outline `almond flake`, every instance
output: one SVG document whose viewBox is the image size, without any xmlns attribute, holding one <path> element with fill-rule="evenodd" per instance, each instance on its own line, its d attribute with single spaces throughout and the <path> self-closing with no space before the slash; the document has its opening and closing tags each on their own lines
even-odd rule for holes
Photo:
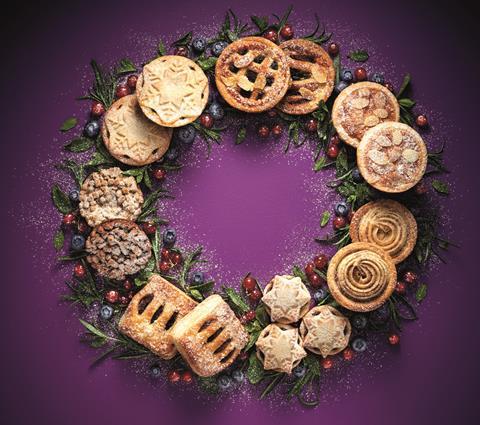
<svg viewBox="0 0 480 425">
<path fill-rule="evenodd" d="M 308 100 L 313 100 L 315 97 L 315 93 L 310 90 L 306 88 L 303 87 L 299 89 L 299 92 L 302 97 Z"/>
<path fill-rule="evenodd" d="M 266 76 L 264 75 L 259 75 L 261 74 L 257 75 L 254 85 L 254 89 L 257 89 L 262 90 L 265 88 L 266 84 Z"/>
<path fill-rule="evenodd" d="M 228 87 L 232 87 L 237 85 L 237 76 L 232 76 L 230 77 L 222 77 L 222 82 Z"/>
<path fill-rule="evenodd" d="M 378 165 L 383 165 L 381 166 L 388 164 L 388 158 L 386 154 L 385 153 L 375 149 L 373 149 L 368 152 L 368 157 L 369 157 L 371 161 Z"/>
<path fill-rule="evenodd" d="M 235 67 L 240 68 L 244 68 L 248 66 L 254 60 L 254 56 L 249 53 L 246 54 L 235 59 L 233 63 Z"/>
<path fill-rule="evenodd" d="M 253 91 L 254 87 L 254 84 L 244 75 L 243 75 L 238 78 L 238 86 L 242 89 L 246 91 Z"/>
<path fill-rule="evenodd" d="M 398 160 L 402 154 L 402 152 L 400 148 L 392 148 L 388 153 L 388 158 L 389 158 L 391 162 L 395 162 L 398 161 Z"/>
<path fill-rule="evenodd" d="M 367 98 L 359 97 L 361 98 L 356 98 L 351 101 L 351 105 L 355 108 L 358 109 L 362 109 L 368 106 L 369 104 L 369 99 Z"/>
<path fill-rule="evenodd" d="M 313 79 L 322 84 L 326 83 L 327 81 L 327 76 L 325 72 L 321 67 L 317 65 L 312 68 L 311 72 Z"/>
<path fill-rule="evenodd" d="M 388 117 L 388 111 L 385 109 L 376 109 L 373 111 L 374 115 L 375 115 L 380 118 L 383 119 Z"/>
<path fill-rule="evenodd" d="M 368 97 L 370 94 L 370 90 L 365 88 L 363 88 L 358 90 L 358 94 L 359 96 Z"/>
<path fill-rule="evenodd" d="M 399 145 L 401 144 L 403 140 L 403 136 L 400 130 L 394 130 L 392 136 L 393 142 L 395 145 Z"/>
<path fill-rule="evenodd" d="M 388 147 L 392 146 L 392 143 L 388 136 L 383 135 L 379 135 L 375 140 L 380 146 L 384 147 Z"/>
<path fill-rule="evenodd" d="M 381 92 L 379 92 L 375 94 L 373 98 L 374 103 L 377 108 L 384 108 L 386 104 L 386 96 Z"/>
<path fill-rule="evenodd" d="M 380 121 L 378 117 L 374 115 L 370 115 L 365 118 L 364 123 L 365 126 L 372 127 L 378 124 Z"/>
<path fill-rule="evenodd" d="M 418 152 L 412 149 L 405 149 L 402 153 L 403 158 L 407 161 L 407 162 L 412 163 L 416 162 L 418 160 L 419 154 Z"/>
</svg>

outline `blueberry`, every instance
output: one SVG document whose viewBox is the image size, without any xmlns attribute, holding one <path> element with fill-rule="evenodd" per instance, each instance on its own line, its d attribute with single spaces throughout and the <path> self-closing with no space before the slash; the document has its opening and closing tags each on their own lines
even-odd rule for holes
<svg viewBox="0 0 480 425">
<path fill-rule="evenodd" d="M 232 385 L 232 380 L 229 376 L 225 375 L 222 375 L 218 377 L 217 382 L 218 386 L 221 391 L 225 391 L 229 389 Z"/>
<path fill-rule="evenodd" d="M 113 315 L 113 313 L 114 311 L 112 307 L 108 305 L 104 305 L 100 310 L 100 317 L 105 320 L 109 320 Z"/>
<path fill-rule="evenodd" d="M 360 330 L 364 329 L 366 326 L 368 321 L 366 316 L 362 314 L 356 314 L 352 317 L 351 322 L 352 326 L 357 329 Z"/>
<path fill-rule="evenodd" d="M 69 198 L 72 202 L 77 203 L 79 200 L 79 191 L 75 189 L 69 192 Z"/>
<path fill-rule="evenodd" d="M 348 83 L 353 81 L 354 77 L 353 73 L 351 70 L 347 69 L 342 69 L 340 73 L 340 79 L 343 81 Z"/>
<path fill-rule="evenodd" d="M 334 90 L 336 94 L 338 94 L 342 91 L 347 87 L 348 87 L 348 83 L 345 82 L 345 81 L 341 81 L 337 84 L 336 85 Z"/>
<path fill-rule="evenodd" d="M 171 246 L 175 244 L 176 240 L 176 231 L 173 229 L 166 229 L 163 234 L 163 237 L 162 237 L 164 245 Z"/>
<path fill-rule="evenodd" d="M 176 130 L 176 139 L 180 142 L 185 145 L 190 145 L 192 144 L 194 140 L 196 135 L 196 131 L 194 127 L 191 125 L 186 125 Z"/>
<path fill-rule="evenodd" d="M 370 320 L 374 323 L 378 323 L 378 324 L 386 322 L 389 317 L 389 311 L 387 306 L 386 305 L 382 305 L 382 306 L 375 310 L 370 313 Z"/>
<path fill-rule="evenodd" d="M 336 204 L 334 209 L 335 213 L 336 216 L 345 217 L 348 215 L 349 211 L 349 206 L 344 202 L 340 202 Z"/>
<path fill-rule="evenodd" d="M 71 242 L 71 246 L 72 250 L 77 251 L 79 251 L 83 249 L 85 245 L 85 238 L 81 235 L 74 235 L 72 238 Z"/>
<path fill-rule="evenodd" d="M 229 44 L 224 41 L 216 41 L 211 47 L 211 52 L 214 56 L 218 57 L 227 46 Z"/>
<path fill-rule="evenodd" d="M 383 74 L 379 73 L 374 73 L 370 78 L 371 81 L 376 83 L 381 84 L 383 85 L 385 81 L 384 76 Z"/>
<path fill-rule="evenodd" d="M 328 296 L 328 292 L 327 289 L 323 288 L 319 288 L 318 290 L 314 292 L 313 297 L 315 301 L 315 302 L 319 303 L 320 302 Z"/>
<path fill-rule="evenodd" d="M 100 126 L 98 121 L 91 121 L 86 124 L 84 128 L 84 132 L 87 137 L 94 138 L 98 135 L 100 130 Z"/>
<path fill-rule="evenodd" d="M 360 172 L 358 168 L 354 168 L 352 171 L 352 178 L 354 182 L 359 183 L 363 181 L 363 177 Z"/>
<path fill-rule="evenodd" d="M 160 377 L 161 373 L 161 370 L 159 366 L 157 365 L 152 365 L 150 369 L 151 376 L 154 378 L 156 378 Z"/>
<path fill-rule="evenodd" d="M 367 348 L 367 343 L 364 338 L 358 337 L 354 339 L 351 344 L 353 350 L 357 352 L 364 352 Z"/>
<path fill-rule="evenodd" d="M 235 369 L 234 371 L 233 369 L 232 376 L 233 380 L 238 383 L 242 383 L 245 379 L 245 375 L 243 371 L 239 369 Z"/>
<path fill-rule="evenodd" d="M 306 373 L 306 369 L 305 365 L 301 364 L 300 364 L 294 368 L 293 371 L 293 375 L 298 378 L 302 378 L 305 374 Z"/>
<path fill-rule="evenodd" d="M 225 113 L 223 107 L 219 104 L 220 103 L 214 102 L 210 105 L 209 110 L 209 111 L 214 120 L 220 120 L 224 117 Z"/>
<path fill-rule="evenodd" d="M 178 157 L 179 156 L 179 152 L 177 148 L 173 146 L 171 146 L 166 153 L 165 156 L 166 159 L 171 162 L 175 161 Z"/>
<path fill-rule="evenodd" d="M 202 53 L 205 51 L 207 43 L 206 43 L 205 39 L 201 38 L 195 38 L 192 42 L 192 46 L 193 50 L 197 53 Z"/>
<path fill-rule="evenodd" d="M 204 275 L 204 273 L 200 272 L 195 272 L 192 277 L 191 281 L 193 285 L 199 285 L 203 284 L 205 280 Z"/>
</svg>

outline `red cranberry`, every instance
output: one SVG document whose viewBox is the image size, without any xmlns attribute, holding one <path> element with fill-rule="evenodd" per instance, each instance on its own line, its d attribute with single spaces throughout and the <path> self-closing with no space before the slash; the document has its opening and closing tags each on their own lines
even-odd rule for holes
<svg viewBox="0 0 480 425">
<path fill-rule="evenodd" d="M 125 84 L 119 84 L 116 89 L 115 94 L 117 98 L 121 98 L 130 94 L 131 92 L 130 88 Z"/>
<path fill-rule="evenodd" d="M 100 102 L 93 102 L 91 108 L 91 115 L 95 117 L 99 117 L 105 113 L 105 109 L 104 105 Z"/>
<path fill-rule="evenodd" d="M 292 26 L 288 23 L 286 23 L 283 27 L 280 32 L 280 35 L 282 38 L 287 40 L 292 38 L 294 35 L 294 30 Z"/>
<path fill-rule="evenodd" d="M 187 384 L 191 384 L 193 380 L 193 376 L 191 372 L 187 370 L 182 373 L 181 378 L 182 382 L 186 383 Z"/>
<path fill-rule="evenodd" d="M 408 271 L 404 273 L 404 278 L 403 276 L 404 281 L 410 284 L 414 284 L 417 280 L 417 276 L 414 272 L 410 271 Z"/>
<path fill-rule="evenodd" d="M 398 294 L 402 295 L 406 293 L 406 285 L 404 282 L 400 281 L 399 280 L 396 284 L 395 288 L 395 292 Z"/>
<path fill-rule="evenodd" d="M 245 277 L 242 283 L 242 285 L 245 291 L 250 291 L 250 292 L 257 288 L 257 282 L 253 277 L 249 276 L 248 276 L 246 277 Z"/>
<path fill-rule="evenodd" d="M 153 171 L 153 176 L 156 180 L 161 181 L 163 181 L 164 180 L 166 176 L 166 172 L 164 169 L 158 168 L 154 170 Z"/>
<path fill-rule="evenodd" d="M 345 217 L 337 216 L 339 217 L 335 217 L 333 221 L 333 226 L 335 230 L 341 229 L 342 228 L 346 226 L 346 221 Z"/>
<path fill-rule="evenodd" d="M 181 378 L 180 374 L 177 370 L 173 370 L 169 372 L 167 376 L 169 382 L 172 383 L 177 383 L 179 382 Z"/>
<path fill-rule="evenodd" d="M 250 301 L 255 302 L 259 301 L 262 297 L 262 295 L 261 291 L 257 288 L 256 288 L 249 292 L 248 296 L 250 300 Z"/>
<path fill-rule="evenodd" d="M 306 265 L 304 270 L 307 275 L 314 273 L 315 265 L 313 262 L 311 262 Z"/>
<path fill-rule="evenodd" d="M 394 346 L 399 344 L 400 342 L 400 336 L 397 334 L 393 333 L 388 336 L 388 341 L 390 345 Z"/>
<path fill-rule="evenodd" d="M 277 43 L 278 41 L 278 34 L 276 30 L 272 28 L 271 28 L 264 32 L 263 37 L 269 40 L 274 43 Z"/>
<path fill-rule="evenodd" d="M 310 283 L 313 288 L 317 288 L 321 286 L 323 282 L 323 279 L 316 273 L 312 273 L 307 276 Z"/>
<path fill-rule="evenodd" d="M 156 226 L 154 223 L 146 222 L 148 223 L 143 223 L 142 227 L 144 231 L 147 235 L 151 235 L 155 234 L 156 230 Z"/>
<path fill-rule="evenodd" d="M 75 277 L 79 278 L 80 279 L 84 278 L 86 274 L 86 270 L 82 263 L 81 264 L 80 262 L 75 264 L 73 272 Z"/>
<path fill-rule="evenodd" d="M 174 49 L 174 55 L 186 57 L 188 57 L 189 52 L 187 47 L 185 46 L 179 46 Z"/>
<path fill-rule="evenodd" d="M 119 295 L 118 291 L 114 290 L 109 290 L 105 295 L 105 300 L 110 303 L 114 304 L 115 303 L 119 300 Z"/>
<path fill-rule="evenodd" d="M 134 293 L 133 291 L 129 291 L 127 295 L 130 300 L 133 298 L 134 294 Z"/>
<path fill-rule="evenodd" d="M 170 252 L 168 248 L 163 247 L 161 250 L 161 259 L 166 261 L 170 260 Z"/>
<path fill-rule="evenodd" d="M 283 128 L 281 124 L 277 124 L 272 127 L 272 134 L 276 137 L 282 136 L 281 135 L 283 131 Z"/>
<path fill-rule="evenodd" d="M 328 52 L 331 56 L 335 56 L 338 55 L 339 51 L 339 46 L 337 43 L 333 42 L 331 42 L 328 46 Z"/>
<path fill-rule="evenodd" d="M 249 322 L 255 319 L 256 318 L 256 314 L 255 311 L 251 310 L 244 314 L 245 321 L 248 322 Z"/>
<path fill-rule="evenodd" d="M 322 359 L 321 362 L 322 367 L 327 370 L 332 368 L 333 366 L 333 360 L 329 357 Z"/>
<path fill-rule="evenodd" d="M 265 125 L 261 125 L 258 129 L 258 135 L 263 138 L 267 138 L 269 136 L 270 132 L 270 131 L 269 127 Z"/>
<path fill-rule="evenodd" d="M 416 194 L 419 195 L 425 195 L 428 191 L 428 187 L 423 180 L 416 185 L 414 189 Z"/>
<path fill-rule="evenodd" d="M 203 127 L 208 128 L 208 129 L 213 127 L 214 122 L 213 117 L 209 114 L 207 113 L 205 113 L 200 116 L 200 123 Z"/>
<path fill-rule="evenodd" d="M 136 75 L 130 75 L 127 79 L 127 84 L 129 88 L 133 91 L 135 90 L 138 78 L 138 76 Z"/>
<path fill-rule="evenodd" d="M 123 295 L 119 297 L 119 300 L 120 304 L 125 305 L 127 305 L 129 302 L 129 298 L 127 296 L 123 296 Z"/>
<path fill-rule="evenodd" d="M 130 279 L 126 279 L 123 283 L 123 287 L 125 291 L 129 291 L 133 288 L 133 284 L 131 280 Z"/>
<path fill-rule="evenodd" d="M 358 67 L 354 70 L 354 74 L 356 81 L 363 81 L 367 79 L 367 71 L 362 67 Z"/>
<path fill-rule="evenodd" d="M 182 263 L 183 259 L 182 254 L 179 252 L 175 252 L 170 256 L 170 260 L 174 265 L 178 265 Z"/>
<path fill-rule="evenodd" d="M 166 261 L 161 261 L 159 265 L 159 268 L 161 272 L 165 273 L 169 271 L 170 269 L 170 263 Z"/>
<path fill-rule="evenodd" d="M 347 361 L 351 361 L 353 359 L 354 355 L 354 354 L 353 350 L 349 347 L 346 347 L 342 353 L 343 358 Z"/>
<path fill-rule="evenodd" d="M 334 159 L 335 159 L 338 157 L 339 153 L 339 149 L 338 145 L 329 145 L 329 147 L 327 149 L 326 154 L 329 158 Z"/>
<path fill-rule="evenodd" d="M 69 213 L 63 216 L 62 223 L 65 225 L 70 225 L 74 223 L 75 219 L 75 215 L 73 213 Z"/>
<path fill-rule="evenodd" d="M 331 136 L 329 145 L 339 145 L 341 141 L 339 136 L 336 132 L 335 134 Z"/>
<path fill-rule="evenodd" d="M 417 126 L 421 128 L 428 126 L 428 120 L 426 115 L 425 114 L 421 114 L 417 116 L 415 121 Z"/>
<path fill-rule="evenodd" d="M 317 120 L 312 118 L 307 121 L 305 126 L 308 132 L 313 133 L 317 131 L 318 122 Z"/>
<path fill-rule="evenodd" d="M 324 268 L 328 263 L 328 258 L 327 256 L 323 254 L 318 254 L 320 255 L 315 256 L 313 260 L 314 263 L 316 268 L 320 270 Z"/>
</svg>

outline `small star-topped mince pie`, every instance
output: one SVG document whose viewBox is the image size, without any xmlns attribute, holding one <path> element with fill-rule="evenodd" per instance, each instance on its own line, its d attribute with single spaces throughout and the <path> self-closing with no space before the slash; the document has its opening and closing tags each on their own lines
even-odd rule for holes
<svg viewBox="0 0 480 425">
<path fill-rule="evenodd" d="M 172 55 L 160 57 L 145 65 L 138 79 L 136 90 L 139 103 L 144 114 L 152 121 L 162 126 L 169 127 L 179 127 L 190 123 L 200 116 L 208 101 L 209 89 L 208 79 L 200 67 L 193 61 L 185 57 Z"/>
<path fill-rule="evenodd" d="M 285 53 L 277 45 L 263 37 L 246 37 L 233 42 L 224 49 L 217 61 L 215 71 L 216 85 L 222 97 L 234 108 L 247 112 L 256 113 L 265 111 L 275 106 L 284 96 L 288 88 L 290 73 Z"/>
<path fill-rule="evenodd" d="M 372 243 L 386 251 L 391 257 L 395 264 L 400 263 L 408 257 L 414 248 L 417 238 L 417 223 L 412 213 L 404 206 L 398 202 L 390 199 L 382 199 L 380 200 L 372 201 L 362 206 L 356 211 L 350 223 L 350 235 L 353 242 L 367 242 Z"/>
<path fill-rule="evenodd" d="M 162 157 L 169 147 L 172 135 L 172 129 L 156 125 L 156 124 L 145 117 L 141 110 L 135 95 L 128 95 L 117 100 L 108 110 L 105 115 L 102 128 L 102 135 L 105 145 L 112 156 L 121 162 L 129 165 L 138 166 L 146 165 L 158 160 Z"/>
<path fill-rule="evenodd" d="M 122 333 L 149 349 L 163 359 L 170 359 L 175 355 L 176 351 L 170 331 L 174 324 L 194 308 L 198 304 L 180 290 L 157 274 L 153 274 L 146 285 L 133 297 L 119 323 L 119 328 Z"/>
<path fill-rule="evenodd" d="M 357 149 L 357 162 L 359 170 L 366 181 L 375 188 L 383 192 L 396 193 L 403 192 L 415 186 L 421 179 L 426 171 L 428 155 L 426 147 L 422 138 L 416 131 L 406 124 L 400 123 L 386 122 L 375 127 L 366 132 Z"/>
<path fill-rule="evenodd" d="M 304 348 L 310 351 L 325 357 L 336 354 L 343 350 L 347 347 L 351 333 L 351 326 L 349 320 L 333 307 L 327 305 L 323 305 L 312 308 L 302 320 L 300 327 L 300 334 L 302 338 Z"/>
<path fill-rule="evenodd" d="M 382 249 L 373 244 L 364 242 L 354 242 L 339 250 L 330 261 L 327 274 L 327 283 L 331 294 L 340 305 L 352 311 L 365 312 L 373 310 L 381 306 L 391 295 L 394 291 L 397 279 L 395 264 L 389 255 Z"/>
<path fill-rule="evenodd" d="M 318 109 L 320 101 L 326 101 L 333 91 L 335 79 L 335 71 L 332 60 L 326 51 L 316 43 L 303 39 L 293 39 L 281 43 L 280 48 L 284 51 L 288 58 L 288 62 L 291 76 L 288 90 L 284 98 L 277 106 L 282 111 L 289 114 L 298 115 L 308 114 Z"/>
<path fill-rule="evenodd" d="M 302 346 L 302 342 L 297 328 L 295 328 L 289 325 L 272 323 L 262 330 L 256 343 L 257 352 L 257 356 L 262 363 L 265 370 L 272 370 L 290 374 L 293 370 L 307 354 Z"/>
<path fill-rule="evenodd" d="M 286 275 L 280 276 L 276 275 L 265 288 L 262 300 L 265 305 L 266 309 L 270 316 L 272 321 L 285 324 L 293 323 L 299 321 L 308 311 L 311 298 L 310 293 L 299 277 L 294 277 Z"/>
<path fill-rule="evenodd" d="M 231 365 L 248 341 L 248 335 L 243 326 L 225 301 L 218 295 L 211 295 L 203 301 L 189 313 L 178 321 L 172 329 L 173 340 L 178 351 L 196 374 L 203 377 L 214 376 Z"/>
<path fill-rule="evenodd" d="M 359 82 L 349 86 L 342 91 L 335 100 L 332 111 L 332 118 L 334 126 L 340 138 L 350 145 L 356 148 L 367 130 L 383 122 L 390 121 L 398 122 L 400 115 L 400 111 L 398 102 L 394 95 L 385 86 L 371 82 Z"/>
</svg>

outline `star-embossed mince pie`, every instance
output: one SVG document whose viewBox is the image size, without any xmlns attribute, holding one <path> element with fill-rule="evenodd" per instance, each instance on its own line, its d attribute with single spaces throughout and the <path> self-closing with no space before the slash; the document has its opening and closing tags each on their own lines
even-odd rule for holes
<svg viewBox="0 0 480 425">
<path fill-rule="evenodd" d="M 387 252 L 391 257 L 395 264 L 400 263 L 408 257 L 414 248 L 417 238 L 417 223 L 412 213 L 403 205 L 396 201 L 388 199 L 382 199 L 380 200 L 372 201 L 362 206 L 355 212 L 350 224 L 350 235 L 353 242 L 366 242 L 373 243 Z"/>
<path fill-rule="evenodd" d="M 160 126 L 145 117 L 141 110 L 135 95 L 127 95 L 117 100 L 108 110 L 105 115 L 102 128 L 102 135 L 105 145 L 112 156 L 121 162 L 129 165 L 140 166 L 146 165 L 158 160 L 162 157 L 169 147 L 173 129 Z"/>
<path fill-rule="evenodd" d="M 185 316 L 176 323 L 172 330 L 172 335 L 176 348 L 195 373 L 204 377 L 212 376 L 219 373 L 232 364 L 242 349 L 248 343 L 248 335 L 242 325 L 226 302 L 218 295 L 211 295 Z"/>
<path fill-rule="evenodd" d="M 307 354 L 302 346 L 302 342 L 297 328 L 289 325 L 272 323 L 262 330 L 256 343 L 257 352 L 257 356 L 263 365 L 264 369 L 277 371 L 290 374 L 295 366 L 297 366 L 300 362 Z"/>
<path fill-rule="evenodd" d="M 146 285 L 133 297 L 119 323 L 119 328 L 121 332 L 153 352 L 163 359 L 170 359 L 175 355 L 176 351 L 170 331 L 174 324 L 194 308 L 198 304 L 176 287 L 158 275 L 153 274 Z"/>
<path fill-rule="evenodd" d="M 308 310 L 311 298 L 310 293 L 299 277 L 295 277 L 286 275 L 280 276 L 276 275 L 265 288 L 262 300 L 273 322 L 288 324 L 296 322 L 302 318 Z"/>
<path fill-rule="evenodd" d="M 371 82 L 359 82 L 349 86 L 342 91 L 335 100 L 332 111 L 332 118 L 334 126 L 340 138 L 348 144 L 356 148 L 367 130 L 383 122 L 390 121 L 398 121 L 400 117 L 400 111 L 398 102 L 394 95 L 385 86 Z"/>
<path fill-rule="evenodd" d="M 274 43 L 262 37 L 246 37 L 233 42 L 224 49 L 217 61 L 215 69 L 216 86 L 222 97 L 234 108 L 250 113 L 262 112 L 272 108 L 282 99 L 288 88 L 290 73 L 285 53 Z"/>
<path fill-rule="evenodd" d="M 304 39 L 293 39 L 281 43 L 280 48 L 284 51 L 288 58 L 288 62 L 291 76 L 288 90 L 284 98 L 277 106 L 281 111 L 290 114 L 297 115 L 308 114 L 318 109 L 320 101 L 326 101 L 333 91 L 335 80 L 335 71 L 332 60 L 328 54 L 322 47 L 315 43 Z"/>
<path fill-rule="evenodd" d="M 417 184 L 421 179 L 426 171 L 428 156 L 426 147 L 422 138 L 416 131 L 406 124 L 400 123 L 386 122 L 371 129 L 364 135 L 357 149 L 357 164 L 362 175 L 368 183 L 380 191 L 394 193 L 404 192 Z"/>
<path fill-rule="evenodd" d="M 169 127 L 179 127 L 190 123 L 200 116 L 208 101 L 209 90 L 208 79 L 200 67 L 190 59 L 180 56 L 162 56 L 145 65 L 136 86 L 138 100 L 144 114 L 152 121 L 162 126 Z"/>
<path fill-rule="evenodd" d="M 345 349 L 348 345 L 351 332 L 351 326 L 349 320 L 336 309 L 326 304 L 321 306 L 316 306 L 307 313 L 302 320 L 300 327 L 300 334 L 302 338 L 304 348 L 310 351 L 323 356 L 324 358 L 330 355 L 334 355 Z"/>
<path fill-rule="evenodd" d="M 330 261 L 327 274 L 327 283 L 331 294 L 340 305 L 352 311 L 365 312 L 373 310 L 381 306 L 391 295 L 394 291 L 397 279 L 395 264 L 389 255 L 382 249 L 373 244 L 364 242 L 356 242 L 348 245 L 338 251 Z"/>
</svg>

